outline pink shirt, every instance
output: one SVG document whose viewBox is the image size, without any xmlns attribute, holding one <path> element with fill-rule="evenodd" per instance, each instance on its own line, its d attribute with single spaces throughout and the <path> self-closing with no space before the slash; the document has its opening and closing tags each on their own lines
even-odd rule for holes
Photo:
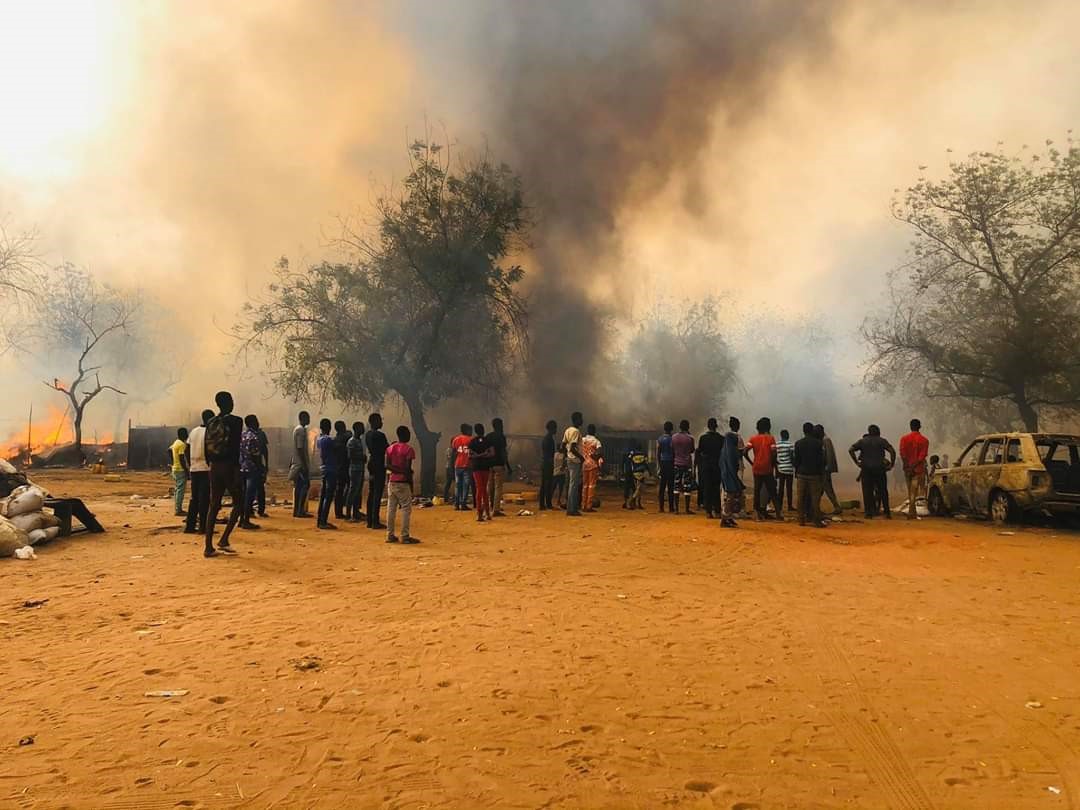
<svg viewBox="0 0 1080 810">
<path fill-rule="evenodd" d="M 394 471 L 395 469 L 402 470 L 417 456 L 410 445 L 400 442 L 394 442 L 388 449 L 386 454 L 387 466 L 391 471 L 389 480 L 393 483 L 407 483 L 411 480 L 405 473 Z"/>
</svg>

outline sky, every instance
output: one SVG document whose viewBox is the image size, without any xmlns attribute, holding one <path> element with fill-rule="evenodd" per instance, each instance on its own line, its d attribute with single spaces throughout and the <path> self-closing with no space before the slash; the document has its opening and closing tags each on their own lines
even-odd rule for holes
<svg viewBox="0 0 1080 810">
<path fill-rule="evenodd" d="M 1029 2 L 695 2 L 588 0 L 539 4 L 469 0 L 455 3 L 244 0 L 235 3 L 48 0 L 31 4 L 0 1 L 0 216 L 7 228 L 37 228 L 47 262 L 71 261 L 115 285 L 142 289 L 157 311 L 158 362 L 177 366 L 179 383 L 124 409 L 105 403 L 88 420 L 111 429 L 120 416 L 148 424 L 187 420 L 227 386 L 270 424 L 288 424 L 291 406 L 273 395 L 257 368 L 238 367 L 228 335 L 244 301 L 263 292 L 278 256 L 300 264 L 326 257 L 340 217 L 364 218 L 376 193 L 404 175 L 408 140 L 429 131 L 448 136 L 463 150 L 487 148 L 522 172 L 538 221 L 533 254 L 524 259 L 541 339 L 554 335 L 546 355 L 573 366 L 574 374 L 543 368 L 543 402 L 562 409 L 572 396 L 575 374 L 588 377 L 605 356 L 590 327 L 594 318 L 610 314 L 624 331 L 662 300 L 718 297 L 735 348 L 742 382 L 728 400 L 746 423 L 809 388 L 825 413 L 857 424 L 869 408 L 895 434 L 909 406 L 867 395 L 860 386 L 863 351 L 856 334 L 862 319 L 883 305 L 888 273 L 902 263 L 909 234 L 890 216 L 889 200 L 922 172 L 941 175 L 950 156 L 1065 138 L 1080 113 L 1080 65 L 1071 34 L 1080 26 L 1080 4 L 1058 0 Z M 0 435 L 51 394 L 35 381 L 63 373 L 46 359 L 11 356 L 0 357 L 5 393 L 0 409 Z M 807 323 L 826 327 L 828 374 L 804 374 L 824 352 L 800 341 Z M 759 363 L 763 345 L 778 341 L 791 360 L 783 377 Z M 570 335 L 544 321 L 570 299 L 582 306 Z"/>
</svg>

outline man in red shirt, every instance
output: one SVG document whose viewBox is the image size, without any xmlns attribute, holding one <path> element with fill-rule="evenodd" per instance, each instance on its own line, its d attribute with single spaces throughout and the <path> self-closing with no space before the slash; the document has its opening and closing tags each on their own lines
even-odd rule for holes
<svg viewBox="0 0 1080 810">
<path fill-rule="evenodd" d="M 756 424 L 757 433 L 747 441 L 746 455 L 752 462 L 752 471 L 754 482 L 753 502 L 755 511 L 759 520 L 764 520 L 768 518 L 767 508 L 770 503 L 774 504 L 777 519 L 782 519 L 780 506 L 777 501 L 776 470 L 776 441 L 771 432 L 771 420 L 767 417 L 761 417 Z"/>
<path fill-rule="evenodd" d="M 917 519 L 916 506 L 916 499 L 925 494 L 926 474 L 926 462 L 928 454 L 929 444 L 928 439 L 921 434 L 921 421 L 913 418 L 910 422 L 911 432 L 901 438 L 899 444 L 899 451 L 907 484 L 908 494 L 908 507 L 907 518 L 912 519 Z"/>
<path fill-rule="evenodd" d="M 410 536 L 410 524 L 413 494 L 413 473 L 412 464 L 416 456 L 414 449 L 409 444 L 411 433 L 406 426 L 398 426 L 396 433 L 398 441 L 390 445 L 385 454 L 386 466 L 389 473 L 389 487 L 387 503 L 387 543 L 395 543 L 400 540 L 394 533 L 396 514 L 400 507 L 402 514 L 402 534 L 400 541 L 404 544 L 414 544 L 420 541 Z"/>
<path fill-rule="evenodd" d="M 456 488 L 455 493 L 455 511 L 469 511 L 469 495 L 472 478 L 470 464 L 469 445 L 472 439 L 472 426 L 464 422 L 460 426 L 460 433 L 452 439 L 451 448 L 454 454 L 454 467 Z"/>
</svg>

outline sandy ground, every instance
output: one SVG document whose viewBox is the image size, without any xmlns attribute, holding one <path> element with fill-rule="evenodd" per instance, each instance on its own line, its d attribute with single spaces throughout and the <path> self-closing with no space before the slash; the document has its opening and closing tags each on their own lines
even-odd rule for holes
<svg viewBox="0 0 1080 810">
<path fill-rule="evenodd" d="M 132 493 L 162 496 L 169 479 L 148 474 L 109 484 L 87 473 L 43 474 L 40 479 L 57 493 L 84 496 L 111 531 L 52 543 L 34 561 L 0 560 L 0 808 L 320 807 L 591 808 L 1080 808 L 1080 537 L 1062 530 L 1022 528 L 1007 536 L 988 524 L 953 520 L 849 522 L 818 531 L 765 523 L 727 532 L 697 516 L 660 516 L 612 508 L 578 519 L 548 513 L 481 524 L 446 507 L 415 511 L 416 547 L 388 546 L 379 534 L 360 529 L 325 534 L 276 506 L 261 532 L 236 535 L 237 558 L 202 559 L 197 540 L 178 533 L 168 499 L 131 501 Z M 183 698 L 145 697 L 162 689 L 189 689 Z M 22 608 L 23 600 L 46 599 L 44 607 Z M 298 670 L 306 656 L 320 668 Z"/>
</svg>

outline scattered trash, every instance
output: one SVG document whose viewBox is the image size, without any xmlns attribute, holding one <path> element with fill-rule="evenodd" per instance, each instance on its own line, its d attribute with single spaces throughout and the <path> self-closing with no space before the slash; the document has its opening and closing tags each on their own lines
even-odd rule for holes
<svg viewBox="0 0 1080 810">
<path fill-rule="evenodd" d="M 527 509 L 523 509 L 518 512 L 518 516 L 534 516 L 534 512 Z"/>
<path fill-rule="evenodd" d="M 1050 792 L 1058 796 L 1062 792 L 1061 788 L 1054 786 L 1048 786 L 1047 789 Z"/>
<path fill-rule="evenodd" d="M 616 598 L 621 599 L 626 599 L 629 597 L 625 594 L 616 594 Z"/>
<path fill-rule="evenodd" d="M 168 698 L 185 696 L 189 694 L 189 690 L 183 689 L 176 689 L 172 690 L 158 690 L 145 692 L 143 696 L 147 697 Z"/>
<path fill-rule="evenodd" d="M 318 656 L 310 655 L 295 659 L 291 659 L 290 662 L 297 671 L 317 671 L 321 670 L 321 660 Z"/>
<path fill-rule="evenodd" d="M 40 607 L 49 602 L 49 598 L 44 598 L 42 599 L 37 599 L 25 600 L 21 606 L 23 609 L 28 609 Z"/>
<path fill-rule="evenodd" d="M 1043 708 L 1043 704 L 1038 701 L 1029 701 L 1025 703 L 1025 707 L 1031 709 L 1038 709 Z"/>
<path fill-rule="evenodd" d="M 23 560 L 36 559 L 36 555 L 32 547 L 28 545 L 15 550 L 14 557 Z"/>
<path fill-rule="evenodd" d="M 1011 531 L 1001 531 L 997 533 L 1000 536 L 1015 536 L 1017 532 Z"/>
<path fill-rule="evenodd" d="M 20 746 L 27 746 L 35 744 L 35 735 L 28 735 L 19 739 L 18 744 Z"/>
<path fill-rule="evenodd" d="M 130 496 L 130 500 L 145 500 L 146 496 L 144 496 L 140 494 L 133 494 Z"/>
</svg>

